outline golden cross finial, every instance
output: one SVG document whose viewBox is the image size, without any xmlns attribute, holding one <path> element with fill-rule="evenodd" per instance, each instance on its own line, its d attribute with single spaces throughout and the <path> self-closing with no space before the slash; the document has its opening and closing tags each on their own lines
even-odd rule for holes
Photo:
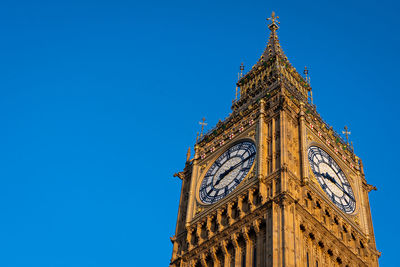
<svg viewBox="0 0 400 267">
<path fill-rule="evenodd" d="M 243 73 L 244 69 L 243 61 L 240 66 L 240 77 L 243 77 Z"/>
<path fill-rule="evenodd" d="M 270 18 L 267 18 L 268 21 L 271 21 L 271 24 L 269 26 L 275 25 L 276 27 L 278 23 L 279 24 L 280 24 L 279 20 L 278 22 L 279 16 L 275 16 L 275 12 L 273 11 Z"/>
<path fill-rule="evenodd" d="M 303 73 L 305 74 L 306 81 L 308 82 L 308 75 L 309 71 L 305 65 Z"/>
<path fill-rule="evenodd" d="M 201 125 L 201 128 L 200 139 L 203 135 L 204 126 L 205 126 L 208 124 L 204 122 L 206 121 L 204 120 L 206 120 L 203 116 L 202 120 L 203 121 L 198 123 Z"/>
<path fill-rule="evenodd" d="M 352 134 L 350 133 L 352 132 L 348 131 L 348 127 L 346 126 L 344 126 L 345 131 L 342 131 L 343 135 L 344 133 L 346 137 L 346 141 L 349 146 L 349 139 L 348 135 Z"/>
<path fill-rule="evenodd" d="M 241 63 L 240 68 L 240 73 L 238 73 L 238 81 L 243 77 L 243 73 L 244 67 L 243 63 Z M 237 101 L 238 95 L 238 89 L 241 89 L 236 85 L 235 100 L 233 101 Z"/>
<path fill-rule="evenodd" d="M 303 74 L 304 72 L 305 77 L 305 81 L 309 84 L 310 84 L 310 76 L 308 75 L 309 73 L 309 69 L 307 69 L 306 65 L 304 68 Z M 311 87 L 308 87 L 308 92 L 310 92 L 310 101 L 312 105 L 313 103 L 313 99 Z"/>
</svg>

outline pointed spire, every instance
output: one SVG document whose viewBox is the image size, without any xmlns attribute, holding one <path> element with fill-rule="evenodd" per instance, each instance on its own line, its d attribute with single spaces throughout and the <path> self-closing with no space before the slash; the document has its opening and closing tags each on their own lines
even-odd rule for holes
<svg viewBox="0 0 400 267">
<path fill-rule="evenodd" d="M 263 53 L 258 61 L 244 77 L 245 77 L 257 70 L 261 66 L 267 64 L 271 62 L 275 62 L 277 58 L 279 58 L 288 64 L 290 64 L 288 60 L 281 47 L 277 33 L 279 26 L 280 22 L 278 21 L 279 17 L 275 15 L 275 12 L 272 12 L 271 17 L 266 19 L 270 22 L 268 26 L 270 33 L 269 39 L 266 47 Z"/>
<path fill-rule="evenodd" d="M 273 58 L 277 56 L 283 58 L 281 59 L 287 60 L 287 58 L 284 53 L 279 42 L 279 37 L 278 39 L 277 31 L 279 27 L 280 22 L 278 21 L 279 17 L 275 15 L 275 12 L 272 12 L 271 17 L 266 19 L 271 22 L 268 26 L 271 32 L 270 33 L 269 40 L 265 49 L 262 55 L 257 64 L 258 65 L 263 62 L 267 62 Z"/>
<path fill-rule="evenodd" d="M 240 99 L 233 104 L 232 109 L 234 110 L 244 104 L 248 103 L 245 99 L 253 93 L 258 93 L 260 88 L 265 92 L 270 89 L 270 85 L 276 82 L 283 83 L 291 83 L 291 85 L 295 87 L 300 94 L 298 95 L 303 101 L 308 99 L 308 93 L 311 89 L 309 85 L 290 63 L 287 57 L 281 47 L 277 33 L 280 22 L 278 21 L 279 17 L 275 15 L 275 12 L 272 12 L 271 17 L 267 19 L 269 23 L 268 27 L 270 31 L 269 38 L 265 49 L 257 63 L 251 68 L 249 72 L 240 79 L 237 83 L 238 87 L 240 87 Z M 259 76 L 267 74 L 269 76 Z M 267 73 L 263 71 L 267 69 Z"/>
<path fill-rule="evenodd" d="M 191 151 L 190 146 L 187 151 L 186 157 L 186 161 L 187 163 L 190 159 L 191 155 Z"/>
</svg>

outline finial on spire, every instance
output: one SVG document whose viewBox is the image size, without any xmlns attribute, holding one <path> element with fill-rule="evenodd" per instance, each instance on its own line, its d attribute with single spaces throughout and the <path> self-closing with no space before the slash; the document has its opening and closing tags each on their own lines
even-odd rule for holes
<svg viewBox="0 0 400 267">
<path fill-rule="evenodd" d="M 304 70 L 303 72 L 305 76 L 307 83 L 309 80 L 309 79 L 308 75 L 309 71 L 305 65 Z"/>
<path fill-rule="evenodd" d="M 201 128 L 200 139 L 203 135 L 204 126 L 205 126 L 208 124 L 204 121 L 206 120 L 203 116 L 202 120 L 203 121 L 198 123 L 201 125 Z"/>
<path fill-rule="evenodd" d="M 240 68 L 240 78 L 243 77 L 244 66 L 242 61 Z"/>
<path fill-rule="evenodd" d="M 268 26 L 271 31 L 274 30 L 278 29 L 279 27 L 280 22 L 278 21 L 279 17 L 280 16 L 276 16 L 274 11 L 273 11 L 270 18 L 267 18 L 268 21 L 271 21 L 269 25 Z"/>
<path fill-rule="evenodd" d="M 238 82 L 243 76 L 243 72 L 244 68 L 243 61 L 240 66 L 240 72 L 238 74 Z M 235 98 L 234 102 L 236 102 L 238 98 L 238 90 L 240 95 L 240 88 L 237 84 L 236 87 Z"/>
<path fill-rule="evenodd" d="M 346 138 L 347 145 L 349 146 L 349 136 L 351 133 L 352 132 L 348 131 L 348 127 L 346 126 L 344 126 L 345 131 L 342 131 L 343 134 L 345 134 Z"/>
<path fill-rule="evenodd" d="M 305 77 L 305 81 L 310 85 L 310 76 L 308 76 L 309 72 L 309 68 L 308 70 L 306 66 L 304 68 L 303 74 L 304 72 Z M 312 91 L 311 87 L 308 87 L 308 91 L 310 92 L 310 101 L 312 105 L 313 103 L 313 98 Z"/>
</svg>

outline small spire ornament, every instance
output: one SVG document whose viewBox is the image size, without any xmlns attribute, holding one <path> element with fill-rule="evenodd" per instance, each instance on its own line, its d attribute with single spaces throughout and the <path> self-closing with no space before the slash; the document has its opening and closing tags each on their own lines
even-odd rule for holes
<svg viewBox="0 0 400 267">
<path fill-rule="evenodd" d="M 306 66 L 305 65 L 304 70 L 303 72 L 305 76 L 305 80 L 308 84 L 309 85 L 310 85 L 310 76 L 308 75 L 309 73 L 309 68 L 308 70 Z M 310 101 L 313 106 L 313 99 L 312 90 L 310 86 L 308 87 L 308 91 L 310 92 Z"/>
<path fill-rule="evenodd" d="M 186 161 L 187 163 L 190 159 L 191 155 L 191 151 L 190 146 L 187 151 L 186 157 Z"/>
<path fill-rule="evenodd" d="M 279 17 L 280 16 L 276 16 L 274 11 L 273 10 L 270 18 L 267 18 L 267 21 L 271 21 L 271 22 L 268 27 L 272 30 L 271 27 L 276 27 L 276 29 L 280 27 L 277 26 L 281 23 L 278 21 Z"/>
<path fill-rule="evenodd" d="M 346 137 L 347 146 L 349 146 L 349 136 L 351 133 L 352 132 L 348 131 L 348 127 L 346 126 L 344 126 L 345 131 L 342 131 L 343 135 L 344 133 Z"/>
<path fill-rule="evenodd" d="M 309 75 L 308 77 L 309 71 L 305 65 L 304 69 L 303 74 L 304 72 L 306 82 L 310 83 L 309 82 Z"/>
<path fill-rule="evenodd" d="M 240 66 L 240 73 L 238 73 L 238 82 L 243 76 L 243 72 L 244 68 L 243 61 Z M 236 85 L 235 100 L 234 102 L 236 102 L 238 98 L 238 92 L 240 96 L 240 87 L 237 85 Z"/>
<path fill-rule="evenodd" d="M 206 120 L 203 116 L 202 120 L 203 121 L 198 123 L 201 125 L 201 128 L 200 139 L 203 135 L 204 126 L 205 126 L 208 124 L 204 121 Z"/>
</svg>

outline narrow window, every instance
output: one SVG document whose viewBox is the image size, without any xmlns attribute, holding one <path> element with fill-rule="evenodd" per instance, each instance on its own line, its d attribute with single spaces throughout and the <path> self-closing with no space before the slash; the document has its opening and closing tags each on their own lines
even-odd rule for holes
<svg viewBox="0 0 400 267">
<path fill-rule="evenodd" d="M 256 244 L 254 244 L 253 249 L 253 267 L 257 267 L 257 249 Z"/>
<path fill-rule="evenodd" d="M 242 267 L 246 267 L 246 248 L 245 246 L 242 252 Z"/>
<path fill-rule="evenodd" d="M 266 235 L 265 231 L 261 232 L 263 233 L 263 243 L 262 247 L 261 252 L 262 257 L 260 257 L 261 265 L 260 263 L 261 267 L 265 267 L 266 265 L 266 257 L 265 253 L 266 249 Z"/>
<path fill-rule="evenodd" d="M 307 267 L 309 267 L 309 255 L 307 251 L 306 255 Z"/>
<path fill-rule="evenodd" d="M 231 257 L 230 267 L 235 267 L 235 260 L 236 254 L 235 249 L 233 249 Z"/>
<path fill-rule="evenodd" d="M 316 267 L 318 267 L 318 261 L 316 261 Z"/>
</svg>

